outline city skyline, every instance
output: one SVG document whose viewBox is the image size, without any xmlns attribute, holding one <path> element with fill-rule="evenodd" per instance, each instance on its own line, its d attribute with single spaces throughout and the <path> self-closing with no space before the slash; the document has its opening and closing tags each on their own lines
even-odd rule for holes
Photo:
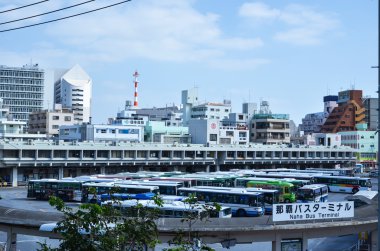
<svg viewBox="0 0 380 251">
<path fill-rule="evenodd" d="M 377 64 L 377 2 L 372 0 L 356 1 L 305 1 L 227 1 L 222 4 L 215 0 L 189 0 L 133 1 L 104 10 L 46 25 L 2 33 L 1 64 L 18 67 L 32 61 L 45 69 L 70 68 L 76 64 L 80 64 L 93 80 L 92 118 L 94 123 L 106 123 L 108 117 L 114 117 L 118 111 L 124 108 L 125 100 L 133 100 L 134 88 L 132 75 L 136 69 L 140 72 L 138 93 L 140 107 L 160 107 L 181 102 L 181 91 L 197 86 L 200 100 L 221 102 L 225 99 L 232 100 L 232 112 L 241 112 L 242 102 L 257 102 L 267 100 L 273 113 L 288 113 L 298 126 L 305 114 L 323 111 L 323 95 L 337 95 L 339 91 L 353 88 L 363 90 L 363 94 L 376 97 L 377 83 L 377 72 L 370 67 Z M 79 3 L 78 1 L 53 1 L 0 15 L 0 23 L 47 11 Z M 101 7 L 118 1 L 96 1 L 55 15 L 1 26 L 5 29 L 65 16 Z M 12 6 L 0 0 L 0 11 L 25 4 L 25 1 L 12 1 Z"/>
</svg>

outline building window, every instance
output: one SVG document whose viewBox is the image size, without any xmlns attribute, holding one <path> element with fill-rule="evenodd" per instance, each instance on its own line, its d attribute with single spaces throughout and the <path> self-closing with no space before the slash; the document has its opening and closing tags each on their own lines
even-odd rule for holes
<svg viewBox="0 0 380 251">
<path fill-rule="evenodd" d="M 59 120 L 59 116 L 54 116 L 53 115 L 52 120 Z"/>
<path fill-rule="evenodd" d="M 105 129 L 101 129 L 101 133 L 106 133 L 107 130 Z"/>
<path fill-rule="evenodd" d="M 217 141 L 217 134 L 210 134 L 210 141 Z"/>
<path fill-rule="evenodd" d="M 226 131 L 226 136 L 232 136 L 233 137 L 234 136 L 234 132 L 232 131 Z"/>
<path fill-rule="evenodd" d="M 64 119 L 64 121 L 71 121 L 71 117 L 69 116 L 65 116 Z"/>
<path fill-rule="evenodd" d="M 52 125 L 52 129 L 58 129 L 59 127 L 59 125 Z"/>
</svg>

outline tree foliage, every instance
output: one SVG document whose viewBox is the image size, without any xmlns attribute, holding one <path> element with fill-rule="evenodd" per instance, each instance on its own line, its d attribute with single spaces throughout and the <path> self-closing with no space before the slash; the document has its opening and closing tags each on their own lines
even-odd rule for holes
<svg viewBox="0 0 380 251">
<path fill-rule="evenodd" d="M 87 204 L 82 204 L 76 209 L 66 206 L 62 200 L 56 197 L 51 197 L 48 203 L 64 214 L 64 219 L 58 222 L 54 232 L 59 233 L 62 237 L 59 247 L 55 248 L 50 247 L 44 243 L 40 243 L 42 251 L 91 251 L 136 250 L 143 250 L 147 247 L 153 247 L 157 244 L 158 236 L 158 231 L 155 221 L 158 217 L 158 211 L 143 207 L 141 204 L 132 210 L 122 211 L 117 207 L 110 205 Z M 155 203 L 160 204 L 160 201 L 156 198 Z"/>
<path fill-rule="evenodd" d="M 63 213 L 64 219 L 58 222 L 54 232 L 58 233 L 63 237 L 58 247 L 51 247 L 44 243 L 40 243 L 40 251 L 105 251 L 124 250 L 128 251 L 137 250 L 145 250 L 149 247 L 154 248 L 158 242 L 158 229 L 155 221 L 159 215 L 159 210 L 145 207 L 140 204 L 134 207 L 124 210 L 120 206 L 120 201 L 114 200 L 109 204 L 102 205 L 87 203 L 82 204 L 77 208 L 73 208 L 68 206 L 59 198 L 52 196 L 49 201 L 50 205 L 55 207 L 59 211 Z M 199 233 L 193 230 L 193 225 L 199 221 L 208 221 L 212 213 L 219 212 L 220 208 L 219 204 L 209 205 L 200 205 L 195 196 L 191 196 L 185 200 L 190 209 L 203 208 L 203 213 L 189 213 L 180 221 L 187 226 L 187 231 L 183 232 L 179 226 L 178 232 L 174 239 L 170 242 L 167 251 L 213 250 L 203 243 L 199 237 Z M 157 205 L 162 206 L 163 202 L 157 195 L 153 200 Z"/>
</svg>

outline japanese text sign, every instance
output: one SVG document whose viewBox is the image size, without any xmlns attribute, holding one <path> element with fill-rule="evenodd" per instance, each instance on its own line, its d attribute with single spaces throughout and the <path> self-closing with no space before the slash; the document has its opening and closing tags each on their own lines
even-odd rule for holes
<svg viewBox="0 0 380 251">
<path fill-rule="evenodd" d="M 313 203 L 304 203 L 282 204 L 273 204 L 273 221 L 283 221 L 306 220 L 331 219 L 341 218 L 345 218 L 354 217 L 354 201 L 344 201 L 340 202 L 335 202 Z"/>
</svg>

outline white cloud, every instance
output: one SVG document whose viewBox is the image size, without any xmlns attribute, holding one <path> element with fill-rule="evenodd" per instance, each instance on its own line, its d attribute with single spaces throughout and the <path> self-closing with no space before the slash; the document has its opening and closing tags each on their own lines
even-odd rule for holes
<svg viewBox="0 0 380 251">
<path fill-rule="evenodd" d="M 220 59 L 218 60 L 210 61 L 209 64 L 212 67 L 217 69 L 228 70 L 243 70 L 254 69 L 262 65 L 269 64 L 271 60 L 263 59 Z"/>
<path fill-rule="evenodd" d="M 224 35 L 219 25 L 219 16 L 212 13 L 202 13 L 194 9 L 191 5 L 192 1 L 167 0 L 163 1 L 147 0 L 129 2 L 118 8 L 114 8 L 58 23 L 49 26 L 45 29 L 51 38 L 58 39 L 63 46 L 69 46 L 71 54 L 75 53 L 77 57 L 89 60 L 120 61 L 131 58 L 143 58 L 158 61 L 185 62 L 205 62 L 220 59 L 224 59 L 228 51 L 250 51 L 263 45 L 263 41 L 259 38 L 228 37 Z"/>
<path fill-rule="evenodd" d="M 268 5 L 258 2 L 254 3 L 244 3 L 241 7 L 239 11 L 239 14 L 244 17 L 247 17 L 261 19 L 273 19 L 278 17 L 281 12 L 282 11 L 272 8 L 271 9 Z"/>
<path fill-rule="evenodd" d="M 266 21 L 271 20 L 271 21 L 275 20 L 286 25 L 287 29 L 275 33 L 274 38 L 279 41 L 287 42 L 292 44 L 303 45 L 313 45 L 321 43 L 326 35 L 331 31 L 336 30 L 339 25 L 339 22 L 333 13 L 324 13 L 318 12 L 307 6 L 293 4 L 289 5 L 282 9 L 271 8 L 271 7 L 263 3 L 257 3 L 246 3 L 242 5 L 239 11 L 240 16 L 257 21 L 257 20 Z"/>
</svg>

